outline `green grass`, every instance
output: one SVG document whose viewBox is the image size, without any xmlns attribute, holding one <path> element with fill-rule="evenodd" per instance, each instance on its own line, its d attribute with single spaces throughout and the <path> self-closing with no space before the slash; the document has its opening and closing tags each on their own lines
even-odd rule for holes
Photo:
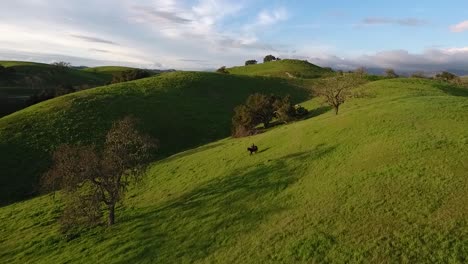
<svg viewBox="0 0 468 264">
<path fill-rule="evenodd" d="M 90 72 L 101 73 L 113 75 L 114 74 L 130 70 L 135 69 L 135 68 L 119 66 L 101 66 L 97 67 L 93 67 L 84 69 L 81 71 Z"/>
<path fill-rule="evenodd" d="M 283 80 L 274 78 L 225 75 L 213 73 L 177 72 L 164 74 L 155 77 L 88 90 L 71 94 L 38 104 L 0 119 L 0 204 L 9 202 L 29 196 L 33 193 L 38 177 L 44 173 L 50 164 L 50 155 L 57 146 L 63 143 L 86 144 L 91 143 L 96 144 L 103 141 L 106 132 L 110 127 L 112 122 L 130 113 L 143 121 L 142 129 L 161 141 L 161 146 L 158 154 L 160 158 L 174 153 L 219 139 L 230 135 L 231 119 L 234 107 L 244 102 L 248 95 L 255 92 L 274 93 L 280 95 L 290 94 L 297 101 L 305 100 L 308 96 L 308 92 Z"/>
<path fill-rule="evenodd" d="M 48 64 L 32 62 L 20 61 L 0 61 L 0 65 L 6 67 L 26 66 L 30 66 L 45 67 L 50 67 L 50 65 Z"/>
<path fill-rule="evenodd" d="M 78 263 L 82 262 L 123 263 L 466 263 L 468 256 L 468 195 L 468 91 L 429 80 L 413 79 L 395 79 L 374 82 L 360 88 L 362 97 L 346 102 L 337 117 L 330 111 L 304 121 L 274 128 L 264 134 L 242 139 L 225 139 L 178 154 L 152 164 L 143 182 L 132 188 L 123 207 L 117 210 L 117 224 L 111 228 L 99 227 L 84 231 L 79 237 L 67 242 L 59 232 L 56 221 L 61 205 L 49 195 L 0 208 L 0 263 Z M 254 142 L 261 149 L 257 155 L 249 156 L 245 148 Z M 312 110 L 322 107 L 316 99 L 302 104 Z M 48 105 L 25 111 L 30 115 Z M 105 92 L 98 89 L 92 93 Z"/>
<path fill-rule="evenodd" d="M 331 71 L 317 66 L 306 61 L 285 59 L 285 60 L 262 63 L 254 65 L 243 66 L 230 68 L 227 70 L 232 74 L 249 75 L 264 76 L 268 76 L 288 78 L 316 78 L 324 76 L 331 74 Z"/>
</svg>

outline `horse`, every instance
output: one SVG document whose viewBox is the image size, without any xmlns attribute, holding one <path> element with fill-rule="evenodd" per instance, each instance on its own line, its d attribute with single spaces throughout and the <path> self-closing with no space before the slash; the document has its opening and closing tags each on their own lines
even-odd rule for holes
<svg viewBox="0 0 468 264">
<path fill-rule="evenodd" d="M 250 155 L 254 154 L 252 153 L 257 153 L 258 149 L 258 147 L 256 145 L 252 144 L 252 146 L 246 149 L 250 152 Z"/>
</svg>

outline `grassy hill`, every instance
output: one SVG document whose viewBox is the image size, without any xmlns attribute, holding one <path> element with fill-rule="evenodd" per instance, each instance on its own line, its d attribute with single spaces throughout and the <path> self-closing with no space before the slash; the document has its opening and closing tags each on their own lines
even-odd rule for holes
<svg viewBox="0 0 468 264">
<path fill-rule="evenodd" d="M 83 261 L 109 263 L 403 263 L 465 263 L 468 257 L 468 114 L 468 91 L 432 81 L 419 79 L 395 79 L 374 82 L 361 88 L 362 97 L 345 103 L 339 116 L 328 112 L 307 120 L 275 128 L 270 131 L 250 138 L 222 140 L 169 157 L 152 165 L 144 181 L 132 189 L 123 208 L 117 210 L 117 224 L 111 228 L 98 227 L 83 232 L 80 236 L 68 241 L 60 234 L 56 221 L 61 205 L 50 195 L 0 208 L 0 263 L 46 263 L 57 262 L 78 263 Z M 99 97 L 112 90 L 143 92 L 149 91 L 116 86 L 88 91 Z M 57 100 L 11 117 L 20 119 L 59 104 Z M 245 148 L 254 142 L 261 149 L 257 155 L 249 156 Z M 303 104 L 310 109 L 320 109 L 316 99 Z M 80 99 L 84 93 L 68 105 L 85 104 Z M 200 94 L 200 88 L 186 88 L 184 92 L 195 91 Z M 96 126 L 92 124 L 87 131 L 94 131 Z M 216 80 L 217 75 L 205 75 Z"/>
<path fill-rule="evenodd" d="M 113 79 L 110 75 L 97 72 L 88 72 L 75 69 L 71 69 L 62 70 L 49 64 L 36 63 L 32 62 L 10 61 L 0 61 L 0 65 L 9 68 L 14 69 L 14 72 L 8 80 L 0 78 L 0 117 L 9 114 L 25 107 L 28 98 L 41 90 L 52 90 L 61 85 L 71 85 L 75 87 L 94 87 L 103 85 Z"/>
<path fill-rule="evenodd" d="M 113 75 L 113 74 L 120 73 L 126 71 L 136 69 L 131 67 L 117 66 L 100 66 L 98 67 L 93 67 L 84 69 L 81 71 L 90 72 L 101 73 Z"/>
<path fill-rule="evenodd" d="M 317 78 L 331 73 L 331 71 L 320 67 L 310 63 L 306 61 L 285 59 L 286 60 L 275 61 L 253 65 L 244 66 L 229 68 L 228 71 L 232 74 L 249 75 L 264 76 L 268 76 L 288 78 Z"/>
<path fill-rule="evenodd" d="M 96 73 L 73 69 L 69 69 L 65 71 L 58 71 L 56 66 L 48 64 L 30 62 L 12 61 L 0 61 L 0 65 L 6 67 L 15 69 L 17 75 L 14 81 L 21 85 L 24 85 L 24 77 L 29 76 L 40 78 L 36 84 L 30 86 L 51 86 L 66 83 L 74 85 L 79 85 L 85 83 L 92 85 L 98 85 L 103 84 L 108 81 L 108 76 Z"/>
<path fill-rule="evenodd" d="M 291 84 L 285 80 L 262 77 L 237 76 L 212 73 L 176 72 L 145 79 L 82 91 L 53 99 L 33 106 L 0 119 L 0 193 L 0 204 L 20 199 L 32 194 L 38 178 L 49 166 L 50 153 L 61 143 L 95 143 L 103 141 L 106 132 L 110 127 L 112 122 L 126 115 L 132 114 L 143 121 L 142 129 L 161 141 L 159 157 L 165 157 L 183 150 L 213 141 L 230 135 L 231 118 L 235 106 L 245 101 L 248 95 L 255 92 L 274 93 L 280 95 L 291 94 L 296 101 L 306 100 L 308 92 Z"/>
</svg>

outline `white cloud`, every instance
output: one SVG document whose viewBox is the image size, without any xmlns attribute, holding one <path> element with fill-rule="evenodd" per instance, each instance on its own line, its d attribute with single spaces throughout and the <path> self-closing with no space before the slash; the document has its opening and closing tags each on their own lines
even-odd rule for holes
<svg viewBox="0 0 468 264">
<path fill-rule="evenodd" d="M 434 49 L 425 50 L 421 53 L 411 53 L 405 50 L 396 50 L 384 51 L 376 53 L 349 58 L 339 57 L 331 54 L 318 56 L 308 56 L 307 58 L 312 62 L 322 66 L 327 66 L 340 69 L 351 70 L 362 66 L 370 68 L 392 68 L 401 72 L 407 72 L 424 71 L 430 73 L 446 70 L 454 70 L 462 72 L 468 72 L 468 47 L 462 47 L 458 48 Z"/>
<path fill-rule="evenodd" d="M 425 20 L 421 19 L 412 17 L 406 18 L 397 18 L 377 17 L 368 17 L 370 18 L 366 18 L 360 23 L 363 25 L 396 25 L 413 27 L 426 25 L 429 23 Z"/>
<path fill-rule="evenodd" d="M 461 22 L 455 25 L 451 26 L 451 28 L 450 28 L 452 32 L 457 32 L 457 33 L 465 31 L 468 31 L 468 20 Z"/>
<path fill-rule="evenodd" d="M 278 23 L 276 22 L 284 21 L 288 19 L 288 15 L 287 11 L 283 8 L 281 8 L 274 10 L 270 11 L 266 10 L 263 11 L 258 14 L 256 24 L 261 25 L 272 25 Z"/>
</svg>

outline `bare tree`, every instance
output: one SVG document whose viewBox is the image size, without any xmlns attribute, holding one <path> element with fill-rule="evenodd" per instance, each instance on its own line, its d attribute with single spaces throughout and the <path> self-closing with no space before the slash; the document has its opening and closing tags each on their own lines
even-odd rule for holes
<svg viewBox="0 0 468 264">
<path fill-rule="evenodd" d="M 339 111 L 339 107 L 352 95 L 351 89 L 365 83 L 365 80 L 360 74 L 352 73 L 351 74 L 339 75 L 329 78 L 323 80 L 312 92 L 317 96 L 323 97 L 326 103 L 331 106 L 335 109 L 335 114 L 337 115 Z"/>
<path fill-rule="evenodd" d="M 127 117 L 114 123 L 112 127 L 107 134 L 103 150 L 99 152 L 94 146 L 78 146 L 62 145 L 55 152 L 53 156 L 53 167 L 43 176 L 41 184 L 47 191 L 61 189 L 71 198 L 65 201 L 66 207 L 64 212 L 68 223 L 73 222 L 79 224 L 84 221 L 92 222 L 99 218 L 102 206 L 108 211 L 108 225 L 113 225 L 115 221 L 115 206 L 123 197 L 130 183 L 140 178 L 145 165 L 150 159 L 152 151 L 157 147 L 157 142 L 149 137 L 138 132 L 136 128 L 137 120 L 131 117 Z"/>
<path fill-rule="evenodd" d="M 354 72 L 354 73 L 360 77 L 365 77 L 367 75 L 367 71 L 366 68 L 362 67 L 357 68 Z"/>
</svg>

